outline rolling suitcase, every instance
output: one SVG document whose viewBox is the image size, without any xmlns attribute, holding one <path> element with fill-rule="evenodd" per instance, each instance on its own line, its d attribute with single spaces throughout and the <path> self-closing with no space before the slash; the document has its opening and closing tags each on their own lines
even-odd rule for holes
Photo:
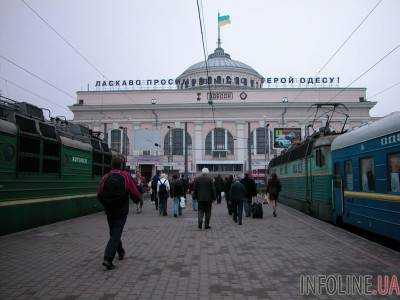
<svg viewBox="0 0 400 300">
<path fill-rule="evenodd" d="M 253 203 L 252 206 L 252 217 L 255 218 L 263 218 L 263 208 L 261 203 Z"/>
</svg>

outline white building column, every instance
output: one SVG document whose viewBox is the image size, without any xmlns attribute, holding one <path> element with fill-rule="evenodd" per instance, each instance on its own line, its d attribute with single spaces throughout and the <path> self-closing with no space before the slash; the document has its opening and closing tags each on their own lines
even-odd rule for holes
<svg viewBox="0 0 400 300">
<path fill-rule="evenodd" d="M 236 145 L 235 149 L 237 154 L 237 160 L 245 162 L 245 156 L 246 152 L 245 145 L 245 136 L 244 123 L 242 122 L 238 123 L 236 123 L 236 129 L 237 135 L 236 133 L 237 138 L 236 141 Z"/>
<path fill-rule="evenodd" d="M 193 163 L 195 169 L 196 165 L 197 162 L 202 160 L 203 143 L 202 132 L 203 123 L 202 122 L 200 123 L 195 123 L 194 138 L 194 161 Z M 196 171 L 196 169 L 192 170 L 195 171 Z"/>
</svg>

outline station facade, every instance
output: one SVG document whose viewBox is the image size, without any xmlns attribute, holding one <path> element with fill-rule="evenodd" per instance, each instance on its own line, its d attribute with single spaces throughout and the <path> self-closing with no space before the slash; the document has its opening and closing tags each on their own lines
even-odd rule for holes
<svg viewBox="0 0 400 300">
<path fill-rule="evenodd" d="M 319 111 L 318 118 L 312 123 L 314 111 L 311 106 L 320 103 L 342 103 L 347 107 L 348 111 L 338 110 L 332 117 L 330 127 L 334 130 L 340 130 L 345 119 L 344 112 L 349 115 L 345 128 L 356 127 L 371 120 L 370 109 L 377 103 L 366 101 L 366 88 L 343 88 L 329 86 L 329 79 L 325 79 L 328 84 L 316 87 L 302 87 L 301 84 L 287 87 L 271 87 L 259 73 L 251 67 L 239 61 L 234 60 L 220 46 L 208 57 L 207 66 L 204 61 L 192 65 L 176 78 L 174 89 L 131 89 L 127 88 L 110 90 L 77 91 L 77 103 L 70 107 L 74 115 L 74 121 L 89 126 L 92 130 L 102 132 L 110 147 L 114 150 L 127 156 L 127 161 L 131 168 L 139 170 L 148 177 L 157 169 L 185 171 L 185 153 L 187 149 L 187 168 L 190 173 L 195 173 L 205 167 L 216 173 L 240 173 L 250 169 L 264 170 L 270 159 L 295 140 L 304 139 L 306 135 L 325 125 L 327 116 L 320 114 L 324 110 Z"/>
</svg>

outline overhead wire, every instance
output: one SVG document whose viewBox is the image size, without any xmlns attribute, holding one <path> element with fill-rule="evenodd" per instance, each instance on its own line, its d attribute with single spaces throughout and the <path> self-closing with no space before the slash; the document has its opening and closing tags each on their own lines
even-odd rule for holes
<svg viewBox="0 0 400 300">
<path fill-rule="evenodd" d="M 53 104 L 63 109 L 68 112 L 70 112 L 70 110 L 68 108 L 61 105 L 47 98 L 32 91 L 4 77 L 0 75 L 0 79 L 6 81 L 14 86 L 39 98 L 50 104 Z"/>
<path fill-rule="evenodd" d="M 316 76 L 320 74 L 322 70 L 326 69 L 325 68 L 340 51 L 351 38 L 361 27 L 369 17 L 381 3 L 384 0 L 379 0 L 375 5 L 361 21 L 349 35 L 329 58 L 321 68 L 317 71 Z M 305 91 L 303 90 L 302 90 L 295 96 L 294 100 L 297 100 L 300 95 Z"/>
<path fill-rule="evenodd" d="M 370 97 L 367 98 L 367 100 L 368 100 L 372 99 L 381 94 L 399 85 L 400 83 L 400 81 L 396 83 L 376 93 Z"/>
<path fill-rule="evenodd" d="M 14 61 L 8 58 L 1 54 L 0 53 L 0 58 L 4 59 L 6 61 L 22 70 L 28 74 L 38 79 L 44 83 L 52 87 L 58 91 L 71 98 L 75 100 L 75 98 L 73 95 L 58 87 L 52 83 L 36 74 L 30 71 L 24 67 L 18 64 Z"/>
<path fill-rule="evenodd" d="M 211 98 L 212 93 L 211 92 L 211 88 L 209 80 L 209 69 L 208 64 L 206 51 L 204 37 L 203 23 L 201 15 L 200 8 L 199 0 L 196 0 L 197 6 L 198 15 L 200 28 L 202 44 L 204 58 L 206 70 L 206 74 L 207 76 L 206 80 L 209 92 L 210 98 L 209 102 L 208 102 L 211 107 L 212 112 L 212 116 L 214 124 L 216 123 L 215 118 L 214 110 L 214 106 L 213 102 Z"/>
<path fill-rule="evenodd" d="M 31 6 L 24 0 L 20 1 L 29 9 L 44 23 L 61 39 L 79 56 L 94 69 L 100 74 L 103 78 L 108 79 L 106 75 L 95 66 L 87 57 L 83 55 L 81 51 L 80 51 L 70 42 L 62 35 L 45 19 Z"/>
<path fill-rule="evenodd" d="M 363 72 L 353 80 L 345 87 L 339 91 L 336 95 L 329 99 L 327 102 L 330 102 L 335 99 L 335 98 L 341 94 L 346 90 L 354 83 L 360 79 L 364 76 L 375 67 L 385 59 L 400 48 L 400 44 L 399 44 L 396 46 L 388 52 L 376 62 L 366 70 Z"/>
<path fill-rule="evenodd" d="M 30 10 L 52 31 L 67 45 L 80 57 L 90 66 L 102 77 L 107 80 L 109 80 L 109 78 L 93 63 L 79 50 L 58 31 L 43 17 L 41 16 L 37 10 L 36 10 L 24 0 L 20 1 Z M 103 98 L 101 101 L 101 111 L 100 113 L 104 115 L 103 108 Z M 130 100 L 134 102 L 134 100 L 127 94 L 122 94 Z M 72 98 L 75 100 L 75 97 Z"/>
</svg>

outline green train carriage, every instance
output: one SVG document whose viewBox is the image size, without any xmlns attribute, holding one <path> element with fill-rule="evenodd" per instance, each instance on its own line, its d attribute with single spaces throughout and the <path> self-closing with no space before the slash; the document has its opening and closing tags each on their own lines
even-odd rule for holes
<svg viewBox="0 0 400 300">
<path fill-rule="evenodd" d="M 282 187 L 282 191 L 279 198 L 279 201 L 289 206 L 320 219 L 331 222 L 333 207 L 332 194 L 332 174 L 330 146 L 332 142 L 337 136 L 337 134 L 325 134 L 321 132 L 313 135 L 301 143 L 294 146 L 271 161 L 269 165 L 269 173 L 276 173 L 281 181 Z"/>
<path fill-rule="evenodd" d="M 2 97 L 0 101 L 0 235 L 29 228 L 102 210 L 95 197 L 96 189 L 101 176 L 110 169 L 111 157 L 111 152 L 106 144 L 96 135 L 90 132 L 88 128 L 59 119 L 45 120 L 41 109 L 27 103 L 18 102 Z"/>
</svg>

